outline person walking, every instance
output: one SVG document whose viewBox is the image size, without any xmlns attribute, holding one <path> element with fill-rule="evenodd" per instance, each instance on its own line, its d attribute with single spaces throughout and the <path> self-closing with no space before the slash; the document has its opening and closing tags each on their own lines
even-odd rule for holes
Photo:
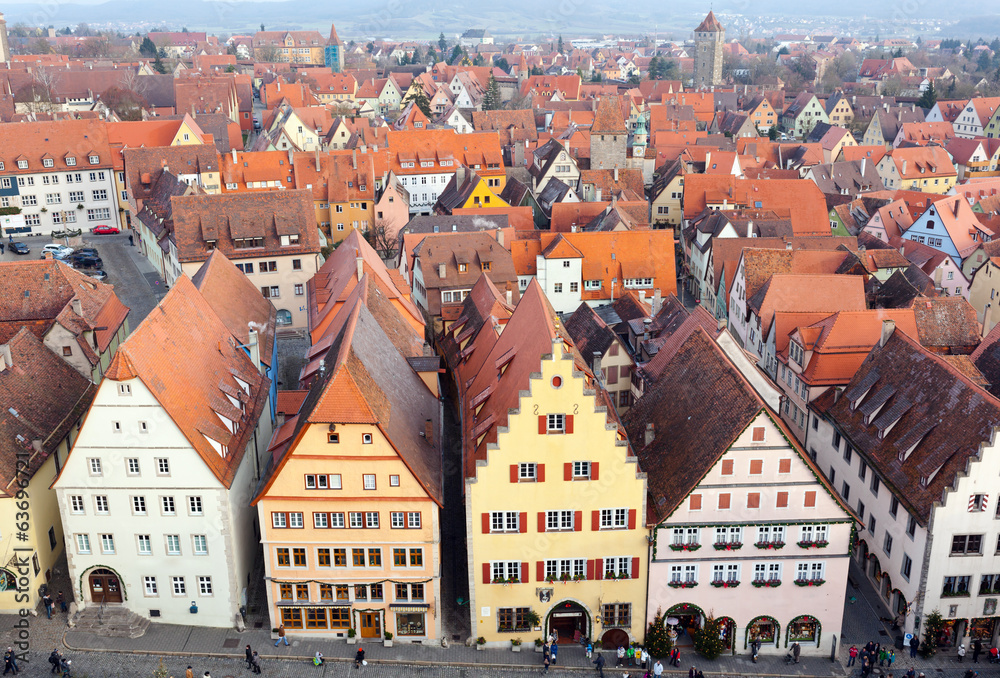
<svg viewBox="0 0 1000 678">
<path fill-rule="evenodd" d="M 551 664 L 554 665 L 557 663 L 558 644 L 552 643 L 550 651 L 549 656 Z"/>
<path fill-rule="evenodd" d="M 653 674 L 655 678 L 661 678 L 663 671 L 663 667 L 659 659 L 658 659 L 653 666 Z"/>
<path fill-rule="evenodd" d="M 261 660 L 259 654 L 254 650 L 251 657 L 251 662 L 252 670 L 254 674 L 261 674 Z"/>
<path fill-rule="evenodd" d="M 547 674 L 549 670 L 550 664 L 550 658 L 547 654 L 543 658 L 543 668 L 542 673 Z"/>
<path fill-rule="evenodd" d="M 648 671 L 649 667 L 649 663 L 650 657 L 644 646 L 640 650 L 640 664 L 643 669 Z"/>
<path fill-rule="evenodd" d="M 590 659 L 592 658 L 593 650 L 593 646 L 592 642 L 588 641 L 586 645 L 586 656 L 589 660 Z"/>
<path fill-rule="evenodd" d="M 849 659 L 847 664 L 847 668 L 853 666 L 856 662 L 858 654 L 858 648 L 853 644 L 849 649 Z"/>
<path fill-rule="evenodd" d="M 289 646 L 286 635 L 286 630 L 283 624 L 278 627 L 278 638 L 275 644 L 275 648 L 283 641 L 286 647 Z"/>
<path fill-rule="evenodd" d="M 314 665 L 319 666 L 323 665 L 324 661 L 324 655 L 319 651 L 317 651 L 314 656 L 313 661 Z"/>
<path fill-rule="evenodd" d="M 4 655 L 4 668 L 3 675 L 6 675 L 10 672 L 17 674 L 17 669 L 14 660 L 14 654 L 12 648 L 8 648 Z"/>
<path fill-rule="evenodd" d="M 980 654 L 982 653 L 983 647 L 981 641 L 977 638 L 973 644 L 973 663 L 978 663 Z"/>
<path fill-rule="evenodd" d="M 878 667 L 884 667 L 887 656 L 887 651 L 884 647 L 880 649 L 878 656 Z"/>
<path fill-rule="evenodd" d="M 910 658 L 916 658 L 920 642 L 915 633 L 911 638 L 909 642 L 910 652 Z"/>
<path fill-rule="evenodd" d="M 194 678 L 192 666 L 189 665 L 186 669 L 185 672 L 185 678 Z"/>
<path fill-rule="evenodd" d="M 62 658 L 60 663 L 61 675 L 62 678 L 71 678 L 72 662 L 70 659 Z"/>
<path fill-rule="evenodd" d="M 600 678 L 604 678 L 603 669 L 605 665 L 606 661 L 603 654 L 599 653 L 592 663 L 595 664 L 595 667 L 599 674 Z"/>
<path fill-rule="evenodd" d="M 43 604 L 45 608 L 47 614 L 47 618 L 51 619 L 52 608 L 53 606 L 53 601 L 50 595 L 47 592 L 43 597 Z"/>
<path fill-rule="evenodd" d="M 629 666 L 635 666 L 635 649 L 630 645 L 626 650 L 625 657 Z"/>
<path fill-rule="evenodd" d="M 1 240 L 0 243 L 0 254 L 1 256 L 4 252 L 5 245 L 4 244 Z"/>
<path fill-rule="evenodd" d="M 68 612 L 68 607 L 64 595 L 62 591 L 58 591 L 57 595 L 56 602 L 60 607 L 60 611 L 64 614 Z M 0 244 L 0 248 L 2 248 L 2 244 Z"/>
<path fill-rule="evenodd" d="M 57 648 L 55 648 L 50 655 L 48 660 L 52 667 L 50 673 L 55 673 L 59 672 L 61 655 Z"/>
<path fill-rule="evenodd" d="M 675 647 L 671 653 L 671 657 L 673 666 L 678 667 L 680 666 L 680 652 L 679 648 Z"/>
<path fill-rule="evenodd" d="M 963 662 L 966 651 L 964 643 L 960 643 L 957 652 L 958 660 L 960 663 Z"/>
<path fill-rule="evenodd" d="M 689 670 L 688 677 L 689 678 L 696 678 L 697 672 L 696 668 L 692 665 Z"/>
<path fill-rule="evenodd" d="M 550 657 L 551 647 L 548 636 L 546 636 L 546 640 L 543 646 L 543 659 Z"/>
<path fill-rule="evenodd" d="M 249 643 L 245 647 L 245 658 L 247 666 L 247 669 L 252 669 L 252 660 L 253 652 Z"/>
<path fill-rule="evenodd" d="M 791 648 L 794 663 L 797 664 L 799 663 L 800 654 L 801 652 L 801 648 L 798 642 L 794 642 Z"/>
<path fill-rule="evenodd" d="M 759 640 L 755 640 L 751 642 L 751 656 L 753 663 L 756 663 L 761 645 Z"/>
<path fill-rule="evenodd" d="M 355 656 L 354 664 L 356 669 L 358 669 L 364 664 L 366 664 L 365 659 L 365 653 L 363 648 L 360 645 Z"/>
</svg>

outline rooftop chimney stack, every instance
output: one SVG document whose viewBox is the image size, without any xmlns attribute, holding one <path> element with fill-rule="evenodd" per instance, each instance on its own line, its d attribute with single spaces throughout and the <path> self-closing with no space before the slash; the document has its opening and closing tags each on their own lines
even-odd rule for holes
<svg viewBox="0 0 1000 678">
<path fill-rule="evenodd" d="M 364 272 L 364 261 L 363 257 L 359 256 L 356 259 L 356 269 L 358 281 L 362 279 Z"/>
<path fill-rule="evenodd" d="M 602 373 L 602 353 L 595 351 L 593 354 L 593 370 L 595 377 L 604 385 L 604 377 Z"/>
<path fill-rule="evenodd" d="M 894 332 L 895 328 L 895 321 L 888 319 L 882 321 L 882 329 L 879 343 L 880 347 L 884 347 L 887 342 Z"/>
<path fill-rule="evenodd" d="M 83 316 L 82 307 L 82 301 L 78 298 L 74 297 L 71 301 L 71 305 L 72 311 L 76 314 L 81 317 Z"/>
<path fill-rule="evenodd" d="M 657 287 L 654 291 L 652 306 L 652 315 L 655 317 L 659 312 L 662 306 L 662 297 L 661 290 Z"/>
<path fill-rule="evenodd" d="M 654 441 L 655 437 L 655 425 L 652 423 L 648 423 L 644 432 L 644 446 L 648 446 Z"/>
</svg>

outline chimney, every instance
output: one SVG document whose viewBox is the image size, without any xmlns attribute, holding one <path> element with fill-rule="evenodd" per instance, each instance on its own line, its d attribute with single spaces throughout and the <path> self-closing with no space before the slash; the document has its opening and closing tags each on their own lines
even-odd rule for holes
<svg viewBox="0 0 1000 678">
<path fill-rule="evenodd" d="M 785 246 L 786 251 L 790 251 L 793 249 L 791 241 L 786 241 Z"/>
<path fill-rule="evenodd" d="M 359 256 L 356 259 L 356 269 L 358 281 L 362 279 L 364 272 L 364 261 L 363 257 Z"/>
<path fill-rule="evenodd" d="M 442 263 L 438 265 L 438 277 L 444 279 L 446 276 L 446 264 Z"/>
<path fill-rule="evenodd" d="M 992 304 L 988 304 L 984 310 L 984 315 L 982 333 L 982 337 L 985 338 L 990 331 L 992 329 L 990 325 L 992 312 Z"/>
<path fill-rule="evenodd" d="M 895 329 L 895 321 L 887 319 L 882 321 L 882 329 L 879 344 L 882 348 L 893 334 Z"/>
<path fill-rule="evenodd" d="M 512 298 L 513 292 L 511 289 L 507 289 L 506 292 L 506 302 L 508 306 L 513 306 L 513 300 Z"/>
<path fill-rule="evenodd" d="M 641 303 L 645 303 L 645 298 L 646 294 L 645 290 L 639 290 L 638 293 L 639 299 Z"/>
<path fill-rule="evenodd" d="M 320 151 L 318 145 L 314 150 L 315 168 L 316 172 L 320 172 L 321 168 L 320 157 Z"/>
<path fill-rule="evenodd" d="M 0 344 L 0 373 L 12 365 L 12 358 L 9 343 L 7 344 Z"/>
<path fill-rule="evenodd" d="M 434 445 L 434 430 L 433 423 L 431 419 L 426 419 L 424 426 L 424 436 L 427 441 L 429 445 Z"/>
<path fill-rule="evenodd" d="M 596 187 L 595 198 L 595 202 L 600 202 L 602 198 L 602 189 L 598 187 L 597 189 Z"/>
<path fill-rule="evenodd" d="M 357 170 L 357 151 L 356 149 L 352 151 L 352 168 L 353 170 Z"/>
<path fill-rule="evenodd" d="M 662 305 L 662 297 L 661 290 L 657 287 L 654 291 L 652 306 L 652 317 L 658 315 Z"/>
<path fill-rule="evenodd" d="M 237 151 L 235 147 L 232 150 L 232 161 L 235 166 L 238 161 L 237 154 Z"/>
<path fill-rule="evenodd" d="M 72 311 L 76 314 L 81 317 L 83 316 L 82 309 L 82 303 L 79 298 L 74 297 L 71 301 L 71 305 Z"/>
<path fill-rule="evenodd" d="M 749 220 L 748 219 L 746 237 L 749 238 L 753 237 L 753 222 Z"/>
<path fill-rule="evenodd" d="M 648 446 L 654 441 L 655 437 L 655 427 L 653 423 L 647 423 L 644 434 L 644 446 Z"/>
<path fill-rule="evenodd" d="M 728 322 L 727 318 L 720 318 L 717 322 L 717 328 L 720 332 L 724 330 L 728 327 Z"/>
<path fill-rule="evenodd" d="M 260 353 L 258 336 L 258 332 L 251 322 L 251 326 L 248 333 L 247 347 L 250 351 L 250 356 L 252 363 L 256 366 L 260 366 Z"/>
<path fill-rule="evenodd" d="M 593 354 L 593 358 L 592 367 L 594 374 L 603 385 L 604 382 L 604 377 L 602 373 L 602 353 L 595 351 Z"/>
<path fill-rule="evenodd" d="M 619 179 L 619 174 L 618 167 L 615 167 L 613 171 L 614 171 L 614 181 L 617 183 Z"/>
<path fill-rule="evenodd" d="M 504 236 L 502 228 L 496 228 L 495 238 L 500 246 L 504 246 Z"/>
<path fill-rule="evenodd" d="M 863 180 L 866 170 L 866 158 L 862 158 L 861 163 L 860 169 L 860 173 Z"/>
<path fill-rule="evenodd" d="M 943 272 L 942 268 L 939 267 L 935 269 L 934 276 L 934 284 L 937 289 L 941 289 L 942 276 Z"/>
<path fill-rule="evenodd" d="M 648 341 L 650 338 L 650 327 L 652 323 L 652 318 L 645 318 L 643 321 L 643 330 L 642 341 Z"/>
<path fill-rule="evenodd" d="M 281 80 L 279 77 L 276 81 L 277 85 L 277 91 L 280 92 L 281 90 Z"/>
<path fill-rule="evenodd" d="M 904 159 L 902 162 L 902 168 L 901 172 L 904 176 L 906 175 L 907 165 L 907 161 Z"/>
</svg>

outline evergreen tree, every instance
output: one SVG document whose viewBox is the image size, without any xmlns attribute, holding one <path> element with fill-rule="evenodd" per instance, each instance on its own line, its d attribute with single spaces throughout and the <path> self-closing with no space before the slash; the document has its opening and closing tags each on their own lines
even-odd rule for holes
<svg viewBox="0 0 1000 678">
<path fill-rule="evenodd" d="M 924 618 L 924 637 L 921 646 L 921 653 L 924 658 L 928 658 L 933 657 L 936 653 L 938 640 L 944 627 L 944 621 L 939 611 L 934 610 Z"/>
<path fill-rule="evenodd" d="M 440 51 L 444 54 L 447 49 L 447 42 L 445 36 L 443 32 L 441 32 L 438 39 L 438 44 Z"/>
<path fill-rule="evenodd" d="M 722 621 L 709 617 L 702 628 L 695 633 L 693 638 L 695 650 L 707 659 L 714 660 L 723 654 L 725 650 L 725 643 L 722 637 Z"/>
<path fill-rule="evenodd" d="M 158 52 L 152 66 L 155 71 L 161 74 L 166 74 L 167 70 L 159 53 Z"/>
<path fill-rule="evenodd" d="M 774 141 L 778 139 L 779 134 L 777 126 L 772 125 L 769 129 L 768 133 L 768 137 L 770 141 Z"/>
<path fill-rule="evenodd" d="M 438 61 L 437 54 L 433 46 L 429 46 L 426 59 L 429 64 L 433 65 Z"/>
<path fill-rule="evenodd" d="M 653 56 L 651 59 L 648 68 L 648 80 L 659 80 L 659 65 L 660 63 L 658 57 Z"/>
<path fill-rule="evenodd" d="M 481 66 L 485 63 L 483 58 L 481 54 L 477 54 L 475 58 L 473 60 L 473 65 L 476 66 Z"/>
<path fill-rule="evenodd" d="M 139 49 L 140 54 L 149 58 L 155 58 L 158 50 L 152 40 L 147 35 L 143 40 Z"/>
<path fill-rule="evenodd" d="M 453 49 L 451 54 L 450 63 L 454 64 L 458 64 L 463 56 L 463 51 L 461 45 L 455 45 Z"/>
<path fill-rule="evenodd" d="M 502 97 L 500 91 L 499 85 L 494 76 L 491 75 L 489 79 L 486 93 L 483 102 L 483 110 L 496 110 L 502 108 Z"/>
<path fill-rule="evenodd" d="M 928 109 L 932 108 L 936 104 L 937 97 L 934 86 L 934 81 L 931 79 L 926 90 L 922 94 L 917 103 L 921 108 Z"/>
<path fill-rule="evenodd" d="M 506 73 L 510 73 L 510 65 L 506 58 L 500 57 L 494 60 L 494 66 L 501 69 Z"/>
<path fill-rule="evenodd" d="M 673 643 L 669 636 L 664 623 L 664 618 L 661 611 L 658 609 L 653 621 L 648 626 L 644 642 L 644 646 L 652 657 L 657 658 L 666 658 L 673 648 Z"/>
<path fill-rule="evenodd" d="M 429 118 L 432 117 L 430 102 L 419 81 L 414 86 L 414 90 L 404 101 L 404 105 L 412 101 L 416 107 L 420 109 L 423 114 Z"/>
<path fill-rule="evenodd" d="M 409 65 L 410 63 L 410 59 L 408 55 L 404 53 L 398 60 L 399 65 Z"/>
<path fill-rule="evenodd" d="M 562 36 L 560 35 L 558 38 L 558 42 L 557 47 L 558 53 L 561 54 L 564 52 L 564 45 Z"/>
<path fill-rule="evenodd" d="M 595 83 L 599 83 L 602 82 L 603 78 L 602 74 L 598 71 L 595 71 L 591 78 L 591 82 Z"/>
<path fill-rule="evenodd" d="M 412 55 L 410 59 L 410 63 L 415 64 L 420 64 L 422 61 L 422 56 L 420 53 L 419 47 L 415 47 Z"/>
</svg>

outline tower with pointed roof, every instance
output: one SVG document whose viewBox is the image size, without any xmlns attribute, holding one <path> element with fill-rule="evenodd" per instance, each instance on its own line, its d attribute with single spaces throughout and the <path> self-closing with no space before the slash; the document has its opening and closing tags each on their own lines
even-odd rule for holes
<svg viewBox="0 0 1000 678">
<path fill-rule="evenodd" d="M 331 23 L 331 29 L 330 34 L 324 49 L 325 65 L 330 68 L 332 72 L 339 73 L 343 71 L 345 59 L 344 50 L 345 48 L 343 43 L 339 38 L 336 32 L 335 25 Z"/>
<path fill-rule="evenodd" d="M 704 20 L 694 31 L 695 49 L 693 87 L 699 88 L 722 84 L 723 46 L 725 42 L 725 30 L 711 10 Z"/>
<path fill-rule="evenodd" d="M 621 108 L 621 102 L 618 96 L 604 96 L 598 102 L 594 121 L 591 127 L 590 145 L 591 157 L 591 169 L 612 169 L 626 166 L 628 131 Z"/>
</svg>

